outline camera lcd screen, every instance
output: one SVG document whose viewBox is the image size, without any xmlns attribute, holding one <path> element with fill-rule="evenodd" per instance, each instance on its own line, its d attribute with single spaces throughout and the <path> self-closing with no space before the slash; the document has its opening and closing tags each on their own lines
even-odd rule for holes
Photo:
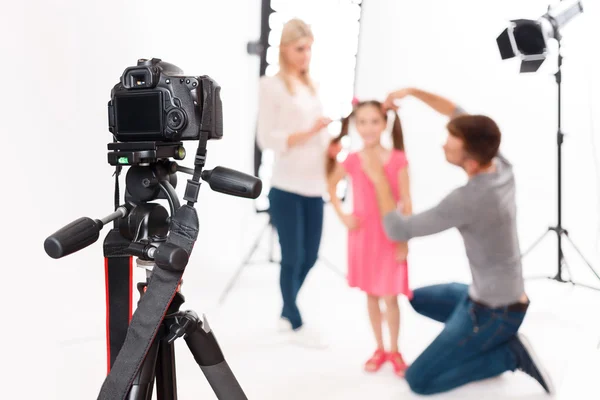
<svg viewBox="0 0 600 400">
<path fill-rule="evenodd" d="M 145 134 L 154 133 L 161 134 L 162 110 L 162 95 L 159 91 L 150 93 L 136 93 L 132 95 L 124 95 L 116 97 L 116 112 L 117 132 L 121 134 Z"/>
</svg>

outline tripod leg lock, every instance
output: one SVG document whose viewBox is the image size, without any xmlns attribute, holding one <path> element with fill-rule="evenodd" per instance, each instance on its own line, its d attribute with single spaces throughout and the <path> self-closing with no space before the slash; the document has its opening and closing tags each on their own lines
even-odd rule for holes
<svg viewBox="0 0 600 400">
<path fill-rule="evenodd" d="M 169 327 L 169 333 L 166 339 L 169 344 L 173 342 L 178 338 L 183 337 L 188 345 L 197 362 L 201 366 L 209 366 L 218 364 L 224 361 L 224 357 L 205 316 L 204 315 L 202 321 L 194 311 L 189 310 L 187 311 L 181 311 L 173 314 L 167 315 L 165 319 Z"/>
<path fill-rule="evenodd" d="M 194 311 L 189 310 L 168 315 L 165 320 L 170 327 L 170 332 L 167 338 L 170 344 L 179 337 L 183 336 L 196 362 L 200 367 L 219 400 L 248 400 L 235 376 L 228 365 L 205 316 L 201 320 Z"/>
<path fill-rule="evenodd" d="M 178 312 L 172 315 L 167 316 L 167 319 L 174 318 L 174 322 L 170 325 L 170 331 L 166 339 L 169 344 L 173 343 L 177 339 L 183 337 L 188 334 L 196 330 L 200 321 L 198 315 L 193 311 L 184 311 L 182 312 Z"/>
</svg>

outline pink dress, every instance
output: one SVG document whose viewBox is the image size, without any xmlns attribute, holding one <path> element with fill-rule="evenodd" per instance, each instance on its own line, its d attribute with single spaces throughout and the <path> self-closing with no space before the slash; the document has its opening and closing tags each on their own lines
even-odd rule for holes
<svg viewBox="0 0 600 400">
<path fill-rule="evenodd" d="M 348 282 L 351 287 L 356 287 L 369 294 L 377 296 L 394 296 L 403 294 L 412 299 L 412 292 L 409 287 L 408 274 L 408 267 L 406 261 L 400 263 L 396 261 L 396 243 L 387 238 L 384 230 L 378 205 L 374 186 L 362 169 L 360 155 L 356 153 L 351 153 L 342 164 L 351 180 L 353 199 L 353 215 L 358 219 L 359 227 L 348 234 Z M 395 199 L 399 203 L 400 195 L 398 177 L 400 170 L 408 165 L 405 152 L 393 149 L 390 157 L 384 168 Z"/>
</svg>

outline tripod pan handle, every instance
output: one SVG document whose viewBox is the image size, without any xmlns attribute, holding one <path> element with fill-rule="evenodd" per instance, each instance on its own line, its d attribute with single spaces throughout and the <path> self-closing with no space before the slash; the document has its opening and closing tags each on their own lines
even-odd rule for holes
<svg viewBox="0 0 600 400">
<path fill-rule="evenodd" d="M 202 179 L 208 182 L 212 190 L 222 193 L 239 197 L 256 199 L 260 194 L 262 190 L 262 181 L 256 177 L 228 168 L 218 166 L 212 170 L 206 170 L 202 172 Z"/>
<path fill-rule="evenodd" d="M 103 226 L 102 221 L 95 221 L 87 217 L 82 217 L 67 225 L 51 235 L 44 241 L 44 248 L 47 254 L 51 257 L 57 259 L 73 253 L 82 249 L 97 241 L 99 237 L 99 233 Z"/>
</svg>

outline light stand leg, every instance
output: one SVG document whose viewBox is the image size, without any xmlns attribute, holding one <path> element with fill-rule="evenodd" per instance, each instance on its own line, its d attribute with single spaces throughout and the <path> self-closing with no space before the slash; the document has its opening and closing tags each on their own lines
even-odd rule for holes
<svg viewBox="0 0 600 400">
<path fill-rule="evenodd" d="M 320 261 L 332 271 L 337 275 L 345 279 L 345 274 L 341 271 L 329 260 L 321 255 L 320 256 L 319 254 L 318 259 Z"/>
<path fill-rule="evenodd" d="M 219 299 L 219 304 L 223 304 L 233 287 L 239 279 L 244 269 L 248 264 L 261 242 L 265 233 L 270 226 L 270 222 L 268 222 L 256 238 L 250 250 L 245 257 L 238 267 L 232 278 L 231 278 L 221 295 Z"/>
<path fill-rule="evenodd" d="M 269 241 L 269 261 L 270 263 L 274 263 L 276 262 L 274 256 L 274 245 L 276 237 L 276 230 L 274 226 L 272 225 L 270 219 L 269 221 L 269 226 L 271 227 L 271 231 Z"/>
<path fill-rule="evenodd" d="M 540 236 L 538 238 L 521 256 L 521 260 L 525 258 L 533 249 L 539 245 L 548 234 L 550 232 L 554 229 L 551 228 L 547 230 Z M 549 276 L 544 275 L 542 276 L 535 276 L 526 278 L 527 280 L 554 279 L 553 277 L 549 277 Z"/>
<path fill-rule="evenodd" d="M 550 231 L 551 230 L 546 230 L 527 250 L 521 255 L 521 259 L 525 258 L 525 256 L 529 254 L 536 246 L 540 244 Z"/>
<path fill-rule="evenodd" d="M 567 240 L 585 263 L 592 272 L 596 277 L 599 281 L 600 280 L 600 276 L 595 270 L 592 266 L 590 262 L 586 259 L 582 253 L 568 235 L 564 235 Z"/>
</svg>

